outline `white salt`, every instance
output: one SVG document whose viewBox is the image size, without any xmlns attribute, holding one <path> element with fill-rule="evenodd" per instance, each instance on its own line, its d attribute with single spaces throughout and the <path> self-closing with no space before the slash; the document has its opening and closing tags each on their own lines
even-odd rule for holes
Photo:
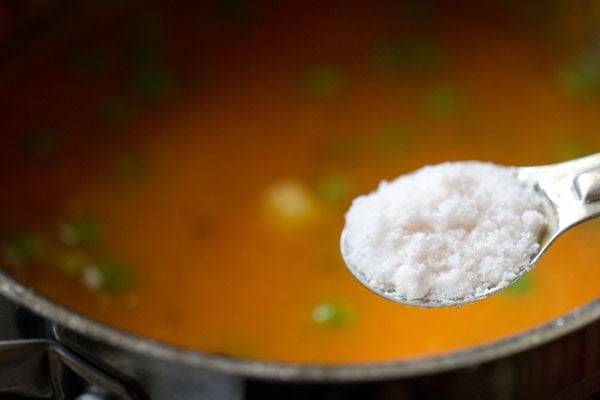
<svg viewBox="0 0 600 400">
<path fill-rule="evenodd" d="M 516 168 L 480 162 L 451 162 L 432 166 L 428 166 L 389 182 L 383 181 L 376 191 L 355 199 L 346 215 L 345 238 L 346 262 L 369 286 L 407 300 L 442 301 L 457 299 L 468 299 L 509 284 L 527 265 L 540 246 L 538 241 L 545 226 L 544 212 L 545 200 L 540 194 L 522 184 L 516 177 Z"/>
</svg>

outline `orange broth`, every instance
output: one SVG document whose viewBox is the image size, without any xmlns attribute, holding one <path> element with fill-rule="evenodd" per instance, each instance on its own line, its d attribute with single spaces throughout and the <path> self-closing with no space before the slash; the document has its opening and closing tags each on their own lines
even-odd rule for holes
<svg viewBox="0 0 600 400">
<path fill-rule="evenodd" d="M 593 221 L 569 232 L 555 244 L 523 284 L 491 298 L 459 309 L 421 309 L 404 307 L 376 297 L 351 278 L 338 255 L 338 242 L 345 211 L 354 196 L 374 189 L 381 179 L 390 179 L 421 166 L 451 160 L 476 159 L 511 165 L 545 164 L 600 150 L 600 95 L 576 96 L 561 84 L 562 70 L 575 57 L 577 45 L 511 8 L 484 2 L 458 8 L 451 2 L 431 10 L 416 10 L 374 2 L 276 3 L 253 5 L 223 16 L 210 7 L 168 3 L 158 10 L 118 14 L 125 23 L 100 27 L 56 49 L 2 84 L 1 107 L 7 111 L 0 146 L 0 183 L 10 190 L 3 197 L 0 218 L 5 268 L 47 296 L 87 316 L 132 333 L 187 348 L 254 359 L 310 363 L 344 363 L 400 360 L 444 353 L 505 338 L 549 321 L 599 297 L 600 225 Z M 84 284 L 87 268 L 103 258 L 120 259 L 135 275 L 107 291 Z M 81 245 L 62 242 L 57 225 L 82 216 L 94 221 L 90 242 Z M 152 82 L 139 93 L 129 84 L 137 64 Z M 86 260 L 66 273 L 56 265 L 64 251 Z M 74 57 L 91 49 L 102 55 L 82 70 Z M 35 245 L 14 245 L 14 233 L 35 237 Z M 126 38 L 138 38 L 132 62 Z M 29 252 L 15 262 L 14 251 Z"/>
</svg>

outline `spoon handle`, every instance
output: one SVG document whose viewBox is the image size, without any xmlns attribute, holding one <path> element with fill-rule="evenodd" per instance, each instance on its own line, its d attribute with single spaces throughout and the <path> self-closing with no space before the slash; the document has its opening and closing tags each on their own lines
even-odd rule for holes
<svg viewBox="0 0 600 400">
<path fill-rule="evenodd" d="M 599 153 L 579 159 L 574 160 L 572 164 L 566 164 L 572 170 L 574 175 L 572 183 L 572 187 L 576 197 L 579 202 L 581 209 L 581 213 L 578 218 L 574 223 L 578 223 L 600 215 L 600 153 Z"/>
<path fill-rule="evenodd" d="M 537 167 L 527 167 L 519 168 L 519 179 L 531 184 L 534 188 L 545 193 L 556 209 L 558 222 L 555 231 L 561 232 L 577 224 L 600 215 L 600 152 L 585 157 L 557 164 Z"/>
<path fill-rule="evenodd" d="M 586 205 L 592 205 L 600 202 L 600 166 L 580 173 L 576 177 L 574 181 L 575 187 L 580 198 Z"/>
</svg>

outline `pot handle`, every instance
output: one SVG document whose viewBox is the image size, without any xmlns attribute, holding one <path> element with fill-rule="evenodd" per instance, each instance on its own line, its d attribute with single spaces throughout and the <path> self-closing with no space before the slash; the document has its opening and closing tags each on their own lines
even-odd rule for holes
<svg viewBox="0 0 600 400">
<path fill-rule="evenodd" d="M 64 399 L 87 400 L 146 400 L 147 396 L 138 388 L 131 383 L 125 384 L 122 379 L 118 379 L 74 354 L 55 341 L 43 339 L 33 339 L 29 340 L 18 340 L 0 341 L 0 398 L 10 395 L 22 399 Z"/>
</svg>

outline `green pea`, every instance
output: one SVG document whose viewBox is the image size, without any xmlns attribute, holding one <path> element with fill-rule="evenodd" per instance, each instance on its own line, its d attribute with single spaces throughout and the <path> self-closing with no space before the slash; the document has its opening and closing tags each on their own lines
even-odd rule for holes
<svg viewBox="0 0 600 400">
<path fill-rule="evenodd" d="M 411 136 L 401 127 L 388 127 L 378 138 L 378 147 L 383 151 L 391 155 L 396 155 L 409 149 L 411 145 Z"/>
<path fill-rule="evenodd" d="M 410 41 L 389 41 L 382 43 L 375 48 L 374 55 L 375 61 L 383 68 L 390 71 L 419 71 L 432 69 L 439 64 L 440 54 L 439 49 L 431 44 L 423 41 L 415 40 Z"/>
<path fill-rule="evenodd" d="M 513 284 L 507 287 L 504 291 L 506 294 L 513 295 L 521 295 L 526 293 L 530 291 L 532 287 L 532 282 L 533 284 L 531 273 L 527 273 Z"/>
<path fill-rule="evenodd" d="M 333 174 L 322 177 L 317 184 L 317 192 L 322 199 L 333 202 L 341 200 L 348 197 L 351 191 L 351 184 L 346 177 Z"/>
<path fill-rule="evenodd" d="M 17 266 L 30 264 L 39 260 L 43 253 L 43 244 L 41 239 L 37 235 L 28 233 L 19 233 L 6 239 L 2 245 L 2 257 L 4 262 L 10 265 L 17 265 Z"/>
<path fill-rule="evenodd" d="M 83 76 L 92 76 L 96 75 L 104 69 L 108 63 L 106 54 L 104 54 L 98 47 L 90 47 L 81 51 L 74 56 L 72 62 L 73 67 L 76 73 Z"/>
<path fill-rule="evenodd" d="M 129 48 L 129 56 L 133 65 L 137 67 L 160 63 L 163 57 L 163 46 L 161 38 L 162 36 L 161 30 L 156 23 L 149 20 L 140 22 L 136 25 L 131 44 Z"/>
<path fill-rule="evenodd" d="M 558 161 L 564 161 L 576 158 L 582 157 L 593 152 L 583 143 L 574 139 L 569 139 L 561 142 L 556 145 L 555 153 Z"/>
<path fill-rule="evenodd" d="M 321 98 L 331 97 L 339 94 L 342 90 L 344 86 L 344 80 L 342 74 L 334 68 L 326 66 L 319 66 L 308 69 L 305 73 L 302 81 L 305 91 L 310 95 Z"/>
<path fill-rule="evenodd" d="M 351 309 L 347 306 L 331 302 L 326 302 L 316 305 L 312 310 L 312 319 L 315 324 L 326 327 L 335 328 L 346 326 L 351 323 L 353 316 Z"/>
<path fill-rule="evenodd" d="M 321 153 L 325 161 L 351 161 L 360 156 L 362 150 L 364 149 L 365 145 L 359 138 L 350 135 L 349 137 L 341 138 L 332 143 L 326 145 L 322 148 Z"/>
<path fill-rule="evenodd" d="M 100 111 L 99 120 L 102 126 L 108 129 L 115 129 L 123 127 L 127 122 L 130 116 L 131 111 L 129 106 L 125 102 L 118 100 L 112 100 L 103 106 Z"/>
<path fill-rule="evenodd" d="M 216 10 L 216 16 L 220 22 L 235 25 L 248 23 L 249 20 L 252 15 L 254 3 L 246 0 L 223 0 L 215 2 Z"/>
<path fill-rule="evenodd" d="M 164 15 L 159 8 L 149 4 L 131 21 L 129 26 L 130 32 L 129 55 L 133 63 L 137 65 L 149 62 L 154 62 L 162 58 L 164 43 L 164 34 L 165 24 Z"/>
<path fill-rule="evenodd" d="M 563 67 L 560 74 L 560 79 L 562 86 L 567 93 L 575 97 L 588 97 L 594 95 L 600 94 L 600 62 L 586 62 L 582 61 Z"/>
<path fill-rule="evenodd" d="M 56 134 L 53 130 L 47 129 L 40 129 L 32 132 L 24 137 L 22 143 L 22 147 L 25 154 L 33 158 L 46 158 L 54 153 L 58 147 L 58 143 Z"/>
<path fill-rule="evenodd" d="M 149 168 L 148 162 L 140 156 L 135 154 L 130 154 L 128 155 L 120 155 L 115 158 L 113 162 L 113 175 L 116 180 L 122 183 L 134 183 L 145 177 Z"/>
<path fill-rule="evenodd" d="M 247 343 L 237 343 L 230 346 L 224 353 L 229 356 L 240 358 L 256 358 L 256 352 L 254 346 Z"/>
<path fill-rule="evenodd" d="M 107 291 L 108 292 L 121 292 L 129 290 L 135 283 L 136 277 L 132 268 L 127 264 L 117 261 L 103 261 L 85 268 L 83 272 L 83 276 L 84 282 L 90 289 Z"/>
<path fill-rule="evenodd" d="M 61 250 L 56 256 L 56 264 L 59 269 L 67 274 L 72 276 L 76 276 L 80 274 L 83 270 L 85 266 L 89 263 L 89 259 L 87 255 L 81 251 L 75 250 Z"/>
<path fill-rule="evenodd" d="M 64 243 L 71 246 L 91 246 L 96 245 L 101 242 L 104 236 L 104 228 L 98 221 L 88 217 L 81 217 L 61 223 L 58 229 L 59 239 Z"/>
<path fill-rule="evenodd" d="M 174 86 L 174 80 L 168 68 L 162 62 L 149 62 L 151 63 L 141 64 L 135 68 L 132 76 L 131 85 L 134 94 L 141 99 L 151 102 L 159 101 L 164 99 L 170 95 Z"/>
<path fill-rule="evenodd" d="M 165 60 L 164 53 L 164 42 L 162 38 L 161 19 L 159 15 L 154 13 L 150 13 L 138 20 L 134 28 L 131 45 L 129 50 L 131 62 L 131 66 L 130 87 L 133 94 L 139 99 L 150 102 L 154 102 L 163 100 L 171 94 L 174 88 L 174 78 Z"/>
<path fill-rule="evenodd" d="M 403 23 L 413 27 L 418 30 L 422 30 L 432 24 L 437 15 L 436 1 L 422 0 L 420 1 L 402 3 L 402 9 L 405 14 Z"/>
<path fill-rule="evenodd" d="M 425 103 L 426 109 L 430 115 L 438 117 L 445 117 L 452 116 L 458 113 L 462 107 L 463 102 L 461 97 L 454 89 L 446 87 L 439 87 L 428 92 L 425 99 Z"/>
</svg>

